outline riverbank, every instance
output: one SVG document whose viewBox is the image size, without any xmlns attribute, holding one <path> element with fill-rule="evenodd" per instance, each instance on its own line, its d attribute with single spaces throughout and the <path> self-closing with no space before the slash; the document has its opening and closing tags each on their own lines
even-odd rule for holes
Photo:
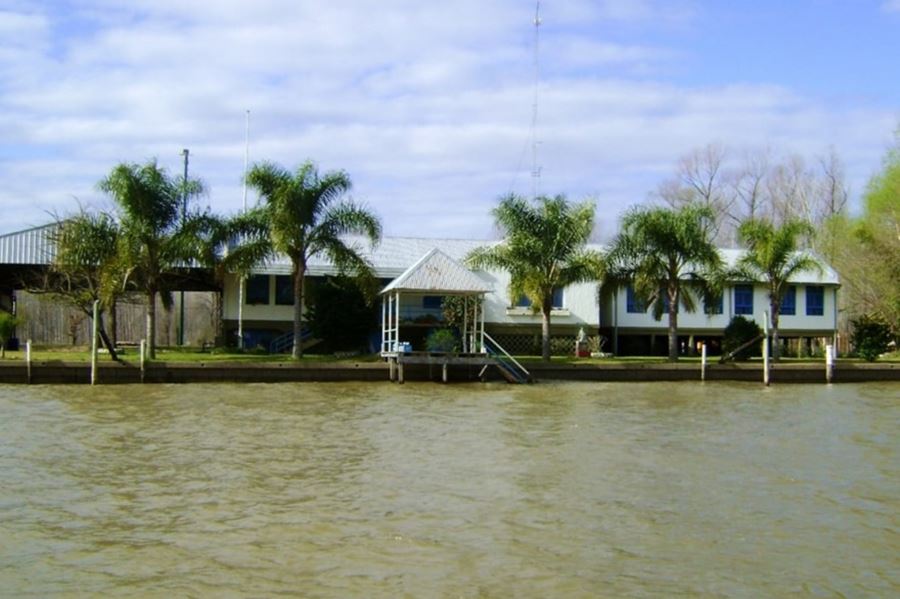
<svg viewBox="0 0 900 599">
<path fill-rule="evenodd" d="M 105 362 L 98 365 L 98 384 L 233 382 L 237 383 L 280 382 L 311 382 L 388 381 L 390 368 L 385 361 L 344 360 L 332 362 L 322 361 L 249 363 L 220 361 L 201 362 L 148 362 L 142 374 L 139 364 L 128 361 L 123 363 Z M 598 362 L 552 363 L 530 363 L 526 365 L 536 381 L 547 380 L 630 382 L 661 381 L 701 381 L 700 364 L 696 362 L 663 363 L 653 362 Z M 32 362 L 30 371 L 23 361 L 0 361 L 0 384 L 90 384 L 90 365 L 82 362 L 48 360 Z M 838 361 L 834 366 L 833 383 L 844 383 L 876 381 L 900 381 L 900 362 L 873 362 Z M 773 364 L 771 371 L 771 383 L 825 383 L 825 367 L 823 363 L 784 363 Z M 762 364 L 757 362 L 708 364 L 705 380 L 762 382 Z M 441 381 L 442 367 L 436 364 L 407 365 L 405 375 L 406 381 Z M 450 366 L 447 380 L 454 382 L 479 381 L 482 368 L 471 366 Z M 483 374 L 487 380 L 503 380 L 495 368 L 490 367 Z"/>
</svg>

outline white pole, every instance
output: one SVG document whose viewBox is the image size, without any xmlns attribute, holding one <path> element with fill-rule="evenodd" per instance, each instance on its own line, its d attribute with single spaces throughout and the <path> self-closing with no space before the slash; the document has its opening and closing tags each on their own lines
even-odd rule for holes
<svg viewBox="0 0 900 599">
<path fill-rule="evenodd" d="M 763 381 L 766 386 L 770 385 L 769 364 L 769 347 L 768 324 L 768 312 L 763 312 L 764 329 L 763 350 Z"/>
<path fill-rule="evenodd" d="M 701 381 L 705 381 L 706 376 L 707 358 L 707 347 L 705 343 L 701 343 Z"/>
<path fill-rule="evenodd" d="M 480 305 L 480 318 L 481 334 L 480 332 L 481 353 L 486 353 L 485 342 L 485 304 L 484 297 L 482 294 Z"/>
<path fill-rule="evenodd" d="M 95 300 L 93 304 L 93 313 L 91 349 L 91 385 L 95 385 L 97 381 L 98 359 L 98 342 L 99 322 L 99 300 Z"/>
<path fill-rule="evenodd" d="M 146 345 L 146 340 L 142 339 L 140 342 L 140 378 L 142 383 L 144 382 L 145 374 L 145 367 Z"/>
<path fill-rule="evenodd" d="M 242 273 L 239 277 L 238 317 L 238 329 L 237 333 L 238 337 L 238 348 L 243 351 L 244 348 L 243 333 L 243 308 L 245 296 L 245 290 L 246 278 Z"/>
<path fill-rule="evenodd" d="M 26 342 L 26 371 L 27 383 L 30 384 L 32 380 L 32 353 L 31 351 L 32 343 L 29 338 Z"/>
<path fill-rule="evenodd" d="M 468 296 L 464 296 L 464 318 L 462 338 L 463 342 L 463 352 L 468 354 L 469 350 L 469 341 L 468 318 Z"/>
<path fill-rule="evenodd" d="M 250 118 L 250 111 L 249 108 L 246 112 L 245 145 L 243 183 L 242 199 L 243 211 L 246 212 L 247 208 L 247 176 L 249 165 L 249 140 Z M 245 285 L 246 277 L 241 273 L 239 283 L 238 314 L 238 349 L 244 350 L 243 327 L 243 308 L 245 292 Z"/>
<path fill-rule="evenodd" d="M 830 384 L 833 379 L 834 353 L 834 345 L 826 345 L 826 350 L 825 354 L 826 358 L 826 382 Z"/>
<path fill-rule="evenodd" d="M 243 192 L 243 211 L 247 211 L 247 181 L 246 179 L 249 166 L 249 142 L 250 120 L 250 111 L 249 108 L 246 112 L 245 145 L 244 163 Z"/>
</svg>

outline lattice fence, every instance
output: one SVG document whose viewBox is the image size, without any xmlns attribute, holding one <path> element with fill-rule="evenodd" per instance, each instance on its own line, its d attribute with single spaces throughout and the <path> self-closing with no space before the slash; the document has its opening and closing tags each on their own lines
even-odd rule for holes
<svg viewBox="0 0 900 599">
<path fill-rule="evenodd" d="M 498 343 L 512 355 L 541 355 L 541 334 L 492 334 Z M 573 355 L 575 351 L 575 335 L 558 335 L 550 337 L 550 349 L 552 355 Z M 596 336 L 588 336 L 588 347 L 596 347 L 600 339 Z"/>
</svg>

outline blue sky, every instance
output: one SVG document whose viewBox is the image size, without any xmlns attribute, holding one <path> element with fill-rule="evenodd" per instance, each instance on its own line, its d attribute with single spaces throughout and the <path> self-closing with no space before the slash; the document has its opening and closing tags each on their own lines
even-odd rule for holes
<svg viewBox="0 0 900 599">
<path fill-rule="evenodd" d="M 291 168 L 310 157 L 324 170 L 346 168 L 354 182 L 353 198 L 365 202 L 383 218 L 386 234 L 485 238 L 494 235 L 490 213 L 498 197 L 509 192 L 530 193 L 534 2 L 529 0 L 463 0 L 435 3 L 412 0 L 261 0 L 251 3 L 238 0 L 89 0 L 50 2 L 0 0 L 0 203 L 4 215 L 0 233 L 35 225 L 83 206 L 105 208 L 110 204 L 94 186 L 117 162 L 155 159 L 175 173 L 181 170 L 181 148 L 191 149 L 191 173 L 203 178 L 209 192 L 202 201 L 225 215 L 240 210 L 246 110 L 251 110 L 250 161 L 273 160 Z M 778 159 L 797 154 L 811 166 L 832 147 L 843 161 L 853 207 L 889 145 L 900 120 L 900 90 L 894 61 L 900 54 L 900 0 L 844 1 L 546 0 L 541 3 L 539 118 L 540 191 L 596 201 L 600 234 L 609 234 L 628 205 L 650 201 L 657 186 L 673 174 L 680 157 L 711 142 L 726 146 L 730 169 L 740 169 L 740 156 L 766 149 Z"/>
</svg>

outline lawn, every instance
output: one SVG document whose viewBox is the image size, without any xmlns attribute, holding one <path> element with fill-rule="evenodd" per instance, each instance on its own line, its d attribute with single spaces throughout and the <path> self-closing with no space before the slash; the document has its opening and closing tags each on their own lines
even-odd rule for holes
<svg viewBox="0 0 900 599">
<path fill-rule="evenodd" d="M 163 347 L 157 349 L 156 362 L 191 363 L 228 362 L 263 363 L 292 362 L 290 354 L 274 354 L 250 352 L 227 351 L 220 349 L 205 350 L 194 348 Z M 37 362 L 90 362 L 90 352 L 87 347 L 36 346 L 32 351 L 32 361 Z M 579 358 L 572 356 L 552 356 L 551 364 L 602 364 L 606 363 L 629 364 L 667 364 L 667 358 L 663 356 L 628 356 L 608 358 Z M 380 360 L 379 354 L 330 354 L 304 354 L 303 362 L 372 362 Z M 122 359 L 128 362 L 138 362 L 140 349 L 129 347 L 120 349 L 119 353 Z M 781 363 L 789 364 L 806 363 L 823 363 L 824 357 L 811 358 L 782 358 Z M 542 363 L 540 356 L 516 355 L 516 359 L 524 365 L 538 364 Z M 23 347 L 18 351 L 6 351 L 6 360 L 15 361 L 25 359 L 25 351 Z M 880 357 L 879 362 L 900 362 L 900 352 L 894 352 Z M 685 363 L 700 363 L 700 357 L 681 357 L 679 361 Z M 840 357 L 839 362 L 862 362 L 857 358 Z M 109 355 L 103 351 L 100 355 L 100 361 L 110 361 Z M 710 364 L 718 363 L 718 356 L 710 356 L 708 360 Z M 761 358 L 754 358 L 751 363 L 761 363 Z"/>
</svg>

